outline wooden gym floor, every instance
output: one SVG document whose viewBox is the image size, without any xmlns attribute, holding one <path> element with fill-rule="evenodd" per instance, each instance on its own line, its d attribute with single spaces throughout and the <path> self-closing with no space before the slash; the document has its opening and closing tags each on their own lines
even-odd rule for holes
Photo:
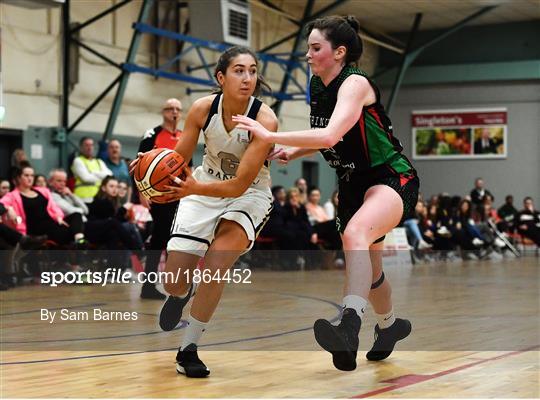
<svg viewBox="0 0 540 400">
<path fill-rule="evenodd" d="M 367 311 L 364 325 L 361 330 L 357 369 L 351 373 L 334 370 L 329 355 L 316 347 L 311 328 L 314 320 L 321 317 L 332 319 L 338 316 L 343 273 L 339 271 L 315 271 L 291 272 L 253 271 L 252 284 L 232 284 L 227 286 L 220 306 L 202 341 L 199 354 L 211 370 L 210 378 L 199 380 L 186 378 L 176 373 L 173 363 L 184 327 L 171 332 L 160 332 L 156 318 L 162 303 L 158 301 L 140 301 L 137 285 L 36 286 L 24 286 L 0 294 L 1 342 L 0 373 L 0 397 L 50 398 L 83 397 L 130 398 L 134 397 L 307 398 L 393 397 L 406 398 L 486 398 L 490 397 L 523 398 L 540 397 L 539 259 L 534 256 L 511 260 L 458 262 L 388 268 L 385 273 L 392 284 L 396 314 L 412 320 L 413 332 L 385 362 L 366 362 L 364 355 L 372 344 L 374 319 L 371 310 Z M 66 308 L 75 311 L 87 311 L 97 308 L 110 311 L 137 311 L 138 321 L 107 322 L 99 321 L 40 321 L 41 308 L 57 311 Z"/>
</svg>

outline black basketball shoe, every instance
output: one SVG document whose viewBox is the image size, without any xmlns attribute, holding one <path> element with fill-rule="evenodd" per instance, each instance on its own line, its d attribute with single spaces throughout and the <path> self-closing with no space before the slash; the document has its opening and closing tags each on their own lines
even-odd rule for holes
<svg viewBox="0 0 540 400">
<path fill-rule="evenodd" d="M 169 296 L 162 308 L 160 313 L 160 317 L 159 324 L 162 330 L 167 331 L 171 331 L 177 326 L 181 319 L 183 310 L 184 307 L 195 294 L 195 285 L 191 283 L 188 293 L 183 297 Z"/>
<path fill-rule="evenodd" d="M 210 371 L 202 361 L 198 358 L 197 351 L 197 346 L 194 344 L 190 344 L 183 350 L 179 350 L 176 357 L 176 369 L 179 374 L 183 374 L 188 377 L 195 378 L 203 378 L 209 375 Z"/>
<path fill-rule="evenodd" d="M 361 324 L 361 320 L 354 309 L 346 308 L 343 312 L 340 324 L 336 326 L 332 325 L 329 321 L 322 319 L 317 320 L 314 325 L 315 338 L 321 347 L 332 354 L 334 366 L 339 370 L 348 371 L 353 371 L 356 367 L 356 359 L 359 342 L 358 335 Z"/>
<path fill-rule="evenodd" d="M 164 300 L 166 297 L 166 295 L 162 293 L 158 290 L 156 289 L 155 284 L 151 284 L 147 282 L 145 282 L 142 287 L 140 296 L 142 299 L 155 300 Z"/>
<path fill-rule="evenodd" d="M 378 324 L 375 327 L 375 341 L 371 350 L 366 354 L 366 358 L 371 361 L 379 361 L 387 358 L 392 352 L 397 341 L 404 339 L 410 334 L 412 327 L 410 321 L 404 319 L 396 318 L 395 322 L 389 327 L 385 329 L 381 329 Z"/>
</svg>

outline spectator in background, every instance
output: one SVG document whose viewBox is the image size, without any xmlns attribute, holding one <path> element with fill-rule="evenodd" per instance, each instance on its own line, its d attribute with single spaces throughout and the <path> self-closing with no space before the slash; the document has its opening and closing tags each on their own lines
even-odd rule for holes
<svg viewBox="0 0 540 400">
<path fill-rule="evenodd" d="M 285 189 L 281 186 L 275 186 L 270 190 L 272 190 L 273 200 L 273 207 L 270 213 L 269 219 L 261 231 L 260 236 L 265 237 L 277 238 L 279 242 L 280 241 L 285 229 L 284 216 L 284 209 L 286 202 L 286 194 Z"/>
<path fill-rule="evenodd" d="M 335 190 L 332 195 L 330 199 L 323 205 L 323 207 L 326 213 L 331 220 L 335 220 L 337 215 L 337 209 L 339 200 L 338 199 L 338 192 L 339 191 Z"/>
<path fill-rule="evenodd" d="M 452 231 L 455 242 L 465 251 L 477 251 L 485 242 L 485 238 L 480 232 L 472 216 L 472 209 L 471 202 L 465 199 L 460 202 L 458 210 L 454 220 L 454 223 Z M 468 253 L 463 253 L 463 258 L 478 258 Z M 481 255 L 478 252 L 476 256 Z"/>
<path fill-rule="evenodd" d="M 34 182 L 33 186 L 42 187 L 47 187 L 47 181 L 45 176 L 41 174 L 37 174 L 34 179 Z"/>
<path fill-rule="evenodd" d="M 295 182 L 294 184 L 296 188 L 297 188 L 299 192 L 298 199 L 301 205 L 306 205 L 307 201 L 307 193 L 308 189 L 306 180 L 303 178 L 298 178 Z"/>
<path fill-rule="evenodd" d="M 8 180 L 1 180 L 0 183 L 0 198 L 1 198 L 10 191 L 10 184 Z"/>
<path fill-rule="evenodd" d="M 496 229 L 500 221 L 499 217 L 496 210 L 492 207 L 492 201 L 490 196 L 486 196 L 480 212 L 478 221 L 476 221 L 477 226 L 479 231 L 484 238 L 487 244 L 494 247 L 496 250 L 503 249 L 507 245 L 497 235 Z"/>
<path fill-rule="evenodd" d="M 513 205 L 513 201 L 514 199 L 512 195 L 507 195 L 505 198 L 505 204 L 498 209 L 498 214 L 501 219 L 498 225 L 498 229 L 503 232 L 514 232 L 516 227 L 516 223 L 518 211 Z"/>
<path fill-rule="evenodd" d="M 19 248 L 27 250 L 38 248 L 43 245 L 47 237 L 45 236 L 33 237 L 23 234 L 1 222 L 8 222 L 17 218 L 12 207 L 6 207 L 0 202 L 0 290 L 5 290 L 14 285 L 14 278 L 16 273 L 13 259 Z"/>
<path fill-rule="evenodd" d="M 476 208 L 478 208 L 483 204 L 485 196 L 488 195 L 492 197 L 492 199 L 494 199 L 493 195 L 488 190 L 484 188 L 484 182 L 482 178 L 479 177 L 475 179 L 475 185 L 474 189 L 470 192 L 471 201 Z"/>
<path fill-rule="evenodd" d="M 34 178 L 34 169 L 28 166 L 18 171 L 15 176 L 16 184 L 16 188 L 4 196 L 0 201 L 7 207 L 12 207 L 16 217 L 10 219 L 14 226 L 21 234 L 34 236 L 45 235 L 50 239 L 61 245 L 65 245 L 73 242 L 77 233 L 64 221 L 64 213 L 54 201 L 48 188 L 37 187 L 33 186 Z"/>
<path fill-rule="evenodd" d="M 432 195 L 427 205 L 428 208 L 432 206 L 438 206 L 439 200 L 439 195 Z"/>
<path fill-rule="evenodd" d="M 11 159 L 11 167 L 16 168 L 20 168 L 22 164 L 20 163 L 28 163 L 29 165 L 29 160 L 25 152 L 22 148 L 18 148 L 13 151 Z"/>
<path fill-rule="evenodd" d="M 535 242 L 537 246 L 540 246 L 540 212 L 535 209 L 532 197 L 525 197 L 523 201 L 524 210 L 519 211 L 517 221 L 518 232 L 525 237 L 530 239 Z"/>
<path fill-rule="evenodd" d="M 121 207 L 118 197 L 118 180 L 112 176 L 108 176 L 102 182 L 99 190 L 89 207 L 89 213 L 85 231 L 89 241 L 93 243 L 104 244 L 110 250 L 118 250 L 120 245 L 122 249 L 141 250 L 143 246 L 141 237 L 138 232 L 128 219 L 128 210 L 131 206 L 131 202 Z"/>
<path fill-rule="evenodd" d="M 287 190 L 287 196 L 286 203 L 284 207 L 284 230 L 280 247 L 285 250 L 295 250 L 299 251 L 308 250 L 311 244 L 316 244 L 318 240 L 317 234 L 313 230 L 309 222 L 305 206 L 300 203 L 300 193 L 297 187 Z M 294 253 L 294 259 L 298 255 L 302 253 Z M 293 253 L 287 252 L 290 257 Z M 291 266 L 290 261 L 288 259 L 290 267 Z"/>
<path fill-rule="evenodd" d="M 305 205 L 309 221 L 313 227 L 314 232 L 316 233 L 322 247 L 331 250 L 338 250 L 342 248 L 342 245 L 339 233 L 336 228 L 336 223 L 335 219 L 330 219 L 323 207 L 319 205 L 319 202 L 321 197 L 320 190 L 316 187 L 311 187 L 308 193 L 308 201 Z"/>
<path fill-rule="evenodd" d="M 315 187 L 311 187 L 308 192 L 308 200 L 305 205 L 309 221 L 311 225 L 313 225 L 326 222 L 330 220 L 323 207 L 319 204 L 321 196 L 319 188 Z"/>
<path fill-rule="evenodd" d="M 426 241 L 424 242 L 428 243 L 432 248 L 434 240 L 434 232 L 431 228 L 430 223 L 428 216 L 428 208 L 424 201 L 420 201 L 420 204 L 417 203 L 417 207 L 415 207 L 415 212 L 418 219 L 418 226 L 421 232 L 422 238 Z"/>
<path fill-rule="evenodd" d="M 416 249 L 421 250 L 429 249 L 433 246 L 424 240 L 420 226 L 420 221 L 423 216 L 426 215 L 425 210 L 425 205 L 422 200 L 418 200 L 415 209 L 415 218 L 406 219 L 403 223 L 406 230 L 409 243 Z"/>
<path fill-rule="evenodd" d="M 127 183 L 123 181 L 119 180 L 118 185 L 118 197 L 119 201 L 122 206 L 127 203 L 128 203 L 130 198 L 129 187 Z"/>
<path fill-rule="evenodd" d="M 11 161 L 11 166 L 14 167 L 20 167 L 21 163 L 21 162 L 26 161 L 24 162 L 29 162 L 28 158 L 25 152 L 22 148 L 18 148 L 13 151 Z"/>
<path fill-rule="evenodd" d="M 98 192 L 102 181 L 105 177 L 113 174 L 103 161 L 94 157 L 94 140 L 88 137 L 84 137 L 79 141 L 80 149 L 80 155 L 74 159 L 71 168 L 75 178 L 75 183 L 74 194 L 88 204 L 92 202 L 94 197 Z"/>
<path fill-rule="evenodd" d="M 455 246 L 452 236 L 452 231 L 453 220 L 449 210 L 451 199 L 447 194 L 441 194 L 438 201 L 438 205 L 430 205 L 428 211 L 428 223 L 429 228 L 433 233 L 433 250 L 451 251 L 454 250 Z"/>
<path fill-rule="evenodd" d="M 75 239 L 76 243 L 81 244 L 85 243 L 84 232 L 84 222 L 89 212 L 87 205 L 78 197 L 72 193 L 70 189 L 67 186 L 67 173 L 62 169 L 53 169 L 49 174 L 49 185 L 51 192 L 52 198 L 64 213 L 66 222 L 68 223 L 77 234 Z"/>
<path fill-rule="evenodd" d="M 283 186 L 275 186 L 272 188 L 272 192 L 274 200 L 274 206 L 278 206 L 278 207 L 282 208 L 285 206 L 287 198 L 287 194 Z"/>
<path fill-rule="evenodd" d="M 78 213 L 84 216 L 88 215 L 89 210 L 86 204 L 67 187 L 67 172 L 60 168 L 49 171 L 49 185 L 53 198 L 63 211 L 66 216 L 74 213 Z"/>
<path fill-rule="evenodd" d="M 16 185 L 15 181 L 15 177 L 19 170 L 24 166 L 31 166 L 27 156 L 25 152 L 22 148 L 18 148 L 13 151 L 11 158 L 9 174 L 9 179 L 11 180 L 11 184 L 14 186 Z"/>
<path fill-rule="evenodd" d="M 113 176 L 116 177 L 119 182 L 123 182 L 127 184 L 128 188 L 128 198 L 131 198 L 131 178 L 129 174 L 128 166 L 125 160 L 123 159 L 121 154 L 122 150 L 122 146 L 119 140 L 113 139 L 108 143 L 107 150 L 107 155 L 103 159 L 103 160 L 112 173 Z"/>
</svg>

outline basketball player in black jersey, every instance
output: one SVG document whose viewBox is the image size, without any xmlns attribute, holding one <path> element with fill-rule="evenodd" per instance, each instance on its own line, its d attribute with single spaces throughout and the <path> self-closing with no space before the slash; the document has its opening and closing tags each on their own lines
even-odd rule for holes
<svg viewBox="0 0 540 400">
<path fill-rule="evenodd" d="M 334 366 L 343 371 L 356 369 L 356 355 L 359 343 L 358 335 L 367 303 L 371 303 L 377 318 L 375 343 L 367 355 L 368 360 L 376 361 L 388 358 L 397 341 L 409 336 L 411 324 L 408 320 L 395 318 L 391 298 L 391 287 L 382 270 L 382 252 L 384 236 L 413 212 L 417 200 L 419 183 L 416 172 L 406 157 L 401 154 L 402 147 L 398 139 L 393 136 L 391 123 L 381 103 L 379 90 L 366 74 L 354 66 L 362 53 L 362 43 L 358 34 L 359 24 L 354 17 L 330 16 L 313 21 L 307 25 L 308 41 L 307 61 L 314 75 L 310 82 L 311 106 L 310 120 L 312 129 L 304 131 L 270 133 L 257 122 L 243 116 L 234 117 L 239 127 L 248 130 L 268 143 L 274 143 L 294 147 L 286 149 L 276 149 L 270 157 L 284 162 L 320 151 L 331 167 L 336 170 L 339 183 L 339 201 L 337 217 L 337 227 L 341 234 L 346 258 L 346 276 L 343 303 L 344 310 L 339 325 L 335 326 L 322 318 L 314 323 L 315 338 L 321 346 L 332 354 Z"/>
</svg>

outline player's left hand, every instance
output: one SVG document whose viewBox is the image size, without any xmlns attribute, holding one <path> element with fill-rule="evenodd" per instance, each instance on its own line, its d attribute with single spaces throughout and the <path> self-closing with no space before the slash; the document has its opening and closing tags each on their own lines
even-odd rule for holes
<svg viewBox="0 0 540 400">
<path fill-rule="evenodd" d="M 272 143 L 272 137 L 271 133 L 258 122 L 248 117 L 241 115 L 237 115 L 232 117 L 233 122 L 237 122 L 236 128 L 243 129 L 249 131 L 260 139 L 266 143 Z"/>
<path fill-rule="evenodd" d="M 128 167 L 129 173 L 132 177 L 133 176 L 135 169 L 140 159 L 147 153 L 139 152 L 138 151 L 137 156 L 135 159 L 131 161 Z"/>
<path fill-rule="evenodd" d="M 178 200 L 182 198 L 196 193 L 197 181 L 193 177 L 190 168 L 184 168 L 185 177 L 182 179 L 173 175 L 169 175 L 170 179 L 174 182 L 174 185 L 166 185 L 165 187 L 172 192 L 169 195 L 171 199 Z"/>
</svg>

